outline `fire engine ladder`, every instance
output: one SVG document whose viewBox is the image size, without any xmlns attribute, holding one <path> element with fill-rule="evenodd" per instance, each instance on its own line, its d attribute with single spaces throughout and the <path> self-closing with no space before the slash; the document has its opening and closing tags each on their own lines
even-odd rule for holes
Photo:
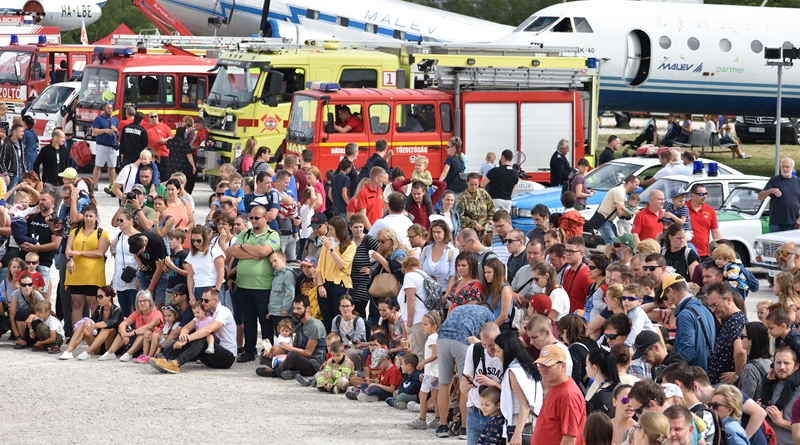
<svg viewBox="0 0 800 445">
<path fill-rule="evenodd" d="M 131 4 L 138 9 L 163 32 L 170 35 L 177 34 L 183 36 L 190 36 L 193 34 L 186 28 L 171 14 L 166 10 L 155 0 L 131 0 Z"/>
<path fill-rule="evenodd" d="M 234 50 L 251 46 L 266 44 L 278 46 L 283 45 L 288 45 L 291 41 L 284 38 L 253 38 L 231 37 L 193 36 L 158 35 L 147 34 L 125 35 L 116 35 L 112 35 L 111 44 L 118 45 L 143 48 L 159 48 L 170 46 L 187 50 L 198 49 L 230 49 Z"/>
</svg>

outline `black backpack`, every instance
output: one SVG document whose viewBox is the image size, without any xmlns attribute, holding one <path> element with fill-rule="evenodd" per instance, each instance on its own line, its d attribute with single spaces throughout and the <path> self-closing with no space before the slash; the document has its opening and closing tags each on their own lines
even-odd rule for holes
<svg viewBox="0 0 800 445">
<path fill-rule="evenodd" d="M 713 418 L 714 426 L 714 443 L 707 445 L 728 445 L 728 440 L 724 426 L 719 417 L 714 411 L 707 408 L 703 405 L 699 404 L 689 410 L 703 420 L 703 412 L 709 412 Z M 703 432 L 702 435 L 706 435 Z"/>
</svg>

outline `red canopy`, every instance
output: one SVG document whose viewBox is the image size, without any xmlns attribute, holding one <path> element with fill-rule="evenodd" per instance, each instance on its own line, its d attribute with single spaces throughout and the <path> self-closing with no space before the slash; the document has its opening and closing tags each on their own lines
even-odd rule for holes
<svg viewBox="0 0 800 445">
<path fill-rule="evenodd" d="M 113 35 L 131 35 L 135 34 L 131 29 L 124 24 L 120 24 L 117 28 L 108 35 L 102 39 L 101 39 L 94 43 L 96 45 L 110 44 L 112 39 Z"/>
</svg>

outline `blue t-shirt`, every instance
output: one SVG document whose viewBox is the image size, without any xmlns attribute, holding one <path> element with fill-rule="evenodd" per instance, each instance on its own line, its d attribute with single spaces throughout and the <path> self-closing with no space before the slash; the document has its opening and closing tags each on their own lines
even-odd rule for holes
<svg viewBox="0 0 800 445">
<path fill-rule="evenodd" d="M 763 189 L 766 190 L 773 188 L 781 190 L 782 196 L 778 197 L 771 195 L 770 214 L 769 224 L 778 225 L 793 225 L 798 217 L 798 212 L 800 209 L 800 178 L 796 177 L 785 178 L 780 175 L 771 178 Z"/>
<path fill-rule="evenodd" d="M 334 175 L 331 181 L 331 187 L 333 190 L 333 205 L 339 210 L 340 214 L 344 215 L 348 214 L 346 208 L 348 203 L 343 200 L 341 191 L 345 189 L 350 189 L 350 180 L 349 176 L 343 173 L 339 173 Z"/>
<path fill-rule="evenodd" d="M 223 196 L 233 197 L 240 198 L 238 205 L 238 213 L 245 213 L 244 196 L 244 192 L 241 188 L 235 193 L 231 193 L 230 189 L 226 189 Z"/>
<path fill-rule="evenodd" d="M 118 128 L 119 124 L 117 118 L 113 117 L 107 118 L 102 114 L 95 118 L 92 125 L 92 128 L 103 129 L 110 129 L 111 125 L 112 125 Z M 99 144 L 112 147 L 116 146 L 117 140 L 117 132 L 113 132 L 110 134 L 103 134 L 96 136 L 96 143 Z"/>
<path fill-rule="evenodd" d="M 486 323 L 495 321 L 495 317 L 491 311 L 485 307 L 473 304 L 469 304 L 458 306 L 452 310 L 438 332 L 440 339 L 448 339 L 458 341 L 464 344 L 468 344 L 467 338 L 471 336 L 479 336 L 482 326 Z"/>
<path fill-rule="evenodd" d="M 267 203 L 268 203 L 266 207 L 268 211 L 274 209 L 280 210 L 280 192 L 273 188 L 268 192 L 267 199 Z M 277 217 L 267 224 L 272 230 L 276 231 L 280 231 L 278 217 Z"/>
</svg>

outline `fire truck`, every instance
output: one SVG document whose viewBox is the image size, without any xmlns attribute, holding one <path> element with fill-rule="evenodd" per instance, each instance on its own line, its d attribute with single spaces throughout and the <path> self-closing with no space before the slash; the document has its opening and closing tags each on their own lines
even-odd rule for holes
<svg viewBox="0 0 800 445">
<path fill-rule="evenodd" d="M 5 103 L 9 107 L 8 120 L 20 116 L 27 100 L 32 96 L 37 97 L 50 83 L 69 80 L 80 76 L 86 65 L 92 61 L 92 51 L 93 47 L 80 45 L 62 45 L 55 43 L 48 43 L 45 35 L 38 35 L 38 43 L 20 44 L 18 36 L 12 36 L 11 44 L 0 48 L 0 101 Z M 66 69 L 62 65 L 62 61 L 66 64 Z"/>
<path fill-rule="evenodd" d="M 490 56 L 451 54 L 411 54 L 411 60 L 421 72 L 425 89 L 340 88 L 337 83 L 315 82 L 310 85 L 313 89 L 295 92 L 286 135 L 287 151 L 297 153 L 310 148 L 314 153 L 315 164 L 323 171 L 336 168 L 344 154 L 344 146 L 351 142 L 357 143 L 361 151 L 355 165 L 360 168 L 373 153 L 377 139 L 385 139 L 395 155 L 388 159 L 390 167 L 400 167 L 407 172 L 412 171 L 417 156 L 427 156 L 432 177 L 439 177 L 445 161 L 447 143 L 454 136 L 461 136 L 470 171 L 477 171 L 488 151 L 498 153 L 510 148 L 515 154 L 517 166 L 527 159 L 528 179 L 538 182 L 549 181 L 549 161 L 560 139 L 568 139 L 571 147 L 568 157 L 572 166 L 587 153 L 587 140 L 594 140 L 597 90 L 597 64 L 596 59 L 547 55 L 527 58 L 523 66 L 516 60 Z M 334 129 L 338 109 L 345 106 L 363 122 L 363 132 L 338 133 Z"/>
<path fill-rule="evenodd" d="M 214 71 L 216 60 L 192 55 L 158 54 L 148 54 L 146 48 L 139 49 L 116 47 L 96 47 L 94 52 L 97 57 L 97 62 L 87 66 L 83 76 L 76 109 L 75 138 L 87 141 L 94 154 L 95 139 L 91 131 L 93 120 L 101 114 L 106 103 L 112 103 L 114 108 L 113 115 L 121 119 L 121 113 L 128 105 L 145 114 L 156 110 L 162 122 L 174 129 L 180 124 L 185 116 L 197 117 L 199 107 L 205 100 L 216 75 Z"/>
</svg>

